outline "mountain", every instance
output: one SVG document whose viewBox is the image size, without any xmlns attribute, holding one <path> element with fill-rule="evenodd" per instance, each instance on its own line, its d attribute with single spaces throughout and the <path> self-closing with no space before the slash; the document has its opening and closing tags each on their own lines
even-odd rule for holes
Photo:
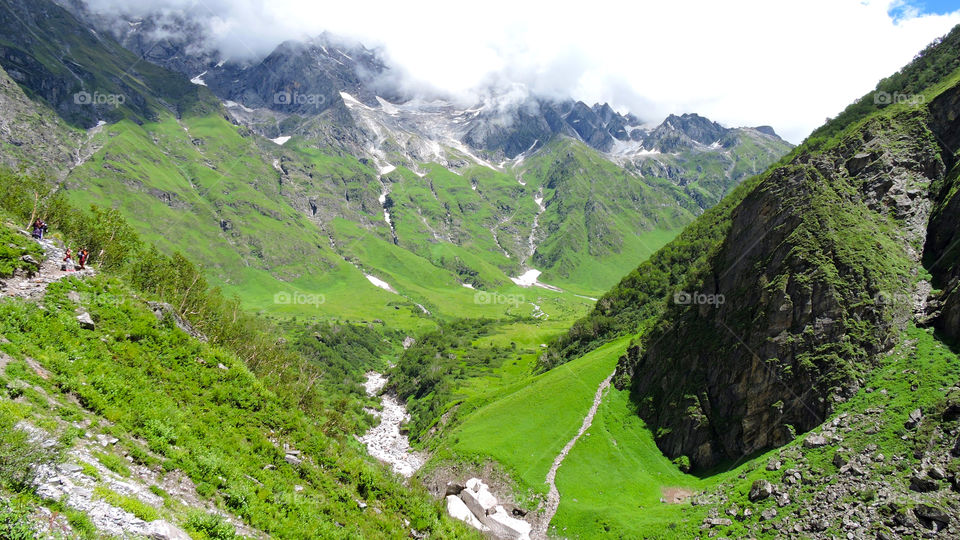
<svg viewBox="0 0 960 540">
<path fill-rule="evenodd" d="M 67 123 L 83 157 L 54 166 L 51 175 L 64 178 L 75 203 L 115 203 L 143 234 L 167 250 L 182 249 L 208 269 L 212 279 L 243 297 L 249 307 L 277 309 L 266 290 L 323 290 L 333 310 L 365 318 L 397 317 L 389 304 L 396 299 L 415 312 L 454 313 L 465 301 L 475 313 L 490 313 L 494 306 L 476 305 L 464 284 L 487 291 L 515 287 L 513 279 L 535 269 L 543 282 L 587 296 L 600 293 L 748 175 L 780 156 L 790 146 L 775 136 L 753 130 L 716 127 L 724 141 L 699 142 L 698 122 L 676 123 L 684 135 L 665 125 L 652 131 L 647 144 L 668 136 L 684 140 L 662 150 L 641 150 L 639 140 L 619 151 L 607 147 L 601 132 L 622 137 L 628 127 L 635 138 L 646 132 L 633 116 L 617 114 L 610 107 L 527 99 L 557 113 L 557 126 L 510 157 L 501 150 L 471 141 L 503 105 L 497 99 L 466 108 L 450 98 L 408 96 L 389 84 L 391 74 L 376 52 L 325 34 L 303 42 L 287 41 L 257 61 L 233 61 L 203 47 L 204 36 L 188 19 L 168 14 L 130 20 L 89 13 L 79 2 L 65 3 L 67 10 L 45 2 L 6 6 L 31 16 L 6 19 L 11 46 L 48 35 L 34 50 L 58 52 L 44 55 L 22 45 L 0 65 L 16 75 L 32 64 L 37 74 L 17 81 L 27 97 L 38 96 Z M 58 88 L 119 97 L 125 102 L 112 108 L 73 102 L 72 94 Z M 353 283 L 378 299 L 357 305 L 337 283 Z M 519 117 L 511 129 L 534 130 L 542 111 L 528 119 Z M 225 242 L 212 248 L 199 239 L 214 234 Z M 397 293 L 375 287 L 365 276 L 377 277 Z M 65 68 L 88 74 L 81 85 Z M 271 242 L 281 230 L 287 239 L 282 243 Z M 388 260 L 406 260 L 402 269 Z M 578 125 L 605 126 L 592 131 Z"/>
<path fill-rule="evenodd" d="M 796 435 L 819 426 L 840 405 L 860 393 L 882 357 L 900 343 L 909 324 L 938 327 L 946 339 L 954 339 L 956 267 L 952 241 L 957 229 L 953 216 L 958 144 L 956 115 L 960 86 L 951 65 L 937 60 L 955 58 L 960 42 L 960 28 L 901 71 L 900 78 L 930 81 L 920 90 L 923 106 L 893 106 L 867 113 L 844 129 L 820 128 L 835 135 L 812 138 L 762 175 L 747 181 L 599 300 L 593 314 L 579 322 L 542 357 L 546 367 L 574 357 L 613 336 L 639 333 L 618 366 L 617 383 L 629 388 L 643 418 L 657 433 L 657 444 L 668 457 L 686 457 L 694 467 L 705 469 L 792 441 Z"/>
</svg>

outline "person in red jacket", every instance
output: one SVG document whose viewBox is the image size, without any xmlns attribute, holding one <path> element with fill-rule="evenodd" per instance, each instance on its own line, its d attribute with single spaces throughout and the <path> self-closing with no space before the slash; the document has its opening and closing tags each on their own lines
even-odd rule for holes
<svg viewBox="0 0 960 540">
<path fill-rule="evenodd" d="M 78 255 L 78 259 L 80 270 L 85 270 L 85 265 L 89 256 L 89 251 L 84 247 L 79 250 Z"/>
</svg>

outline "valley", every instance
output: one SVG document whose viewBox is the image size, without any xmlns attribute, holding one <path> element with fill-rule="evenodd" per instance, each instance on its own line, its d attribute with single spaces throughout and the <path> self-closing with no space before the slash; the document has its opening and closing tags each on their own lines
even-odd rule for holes
<svg viewBox="0 0 960 540">
<path fill-rule="evenodd" d="M 328 33 L 284 41 L 252 59 L 210 48 L 204 28 L 182 13 L 106 12 L 81 0 L 0 0 L 0 537 L 303 538 L 951 538 L 960 526 L 960 374 L 957 228 L 960 142 L 960 26 L 794 146 L 766 125 L 731 127 L 682 109 L 655 119 L 526 87 L 494 84 L 469 97 L 408 86 L 386 52 Z M 90 248 L 94 270 L 66 272 L 65 249 Z M 30 238 L 37 217 L 50 226 L 42 243 Z M 910 103 L 877 100 L 882 93 L 916 96 Z"/>
</svg>

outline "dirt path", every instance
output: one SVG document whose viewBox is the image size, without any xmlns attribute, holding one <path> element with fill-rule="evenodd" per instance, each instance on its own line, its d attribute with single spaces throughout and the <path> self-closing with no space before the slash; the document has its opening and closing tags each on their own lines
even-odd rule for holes
<svg viewBox="0 0 960 540">
<path fill-rule="evenodd" d="M 2 292 L 1 296 L 12 296 L 30 299 L 36 299 L 43 296 L 49 284 L 69 276 L 89 276 L 95 274 L 91 268 L 81 271 L 74 271 L 71 266 L 70 271 L 61 271 L 61 265 L 65 250 L 57 246 L 51 239 L 45 239 L 38 242 L 45 251 L 45 257 L 37 274 L 31 277 L 20 275 L 7 279 L 0 285 Z"/>
<path fill-rule="evenodd" d="M 558 509 L 560 499 L 560 495 L 555 482 L 557 471 L 577 441 L 591 426 L 596 413 L 601 403 L 604 393 L 611 383 L 614 373 L 611 373 L 599 386 L 595 394 L 591 408 L 585 417 L 579 431 L 564 447 L 555 459 L 546 477 L 545 483 L 549 484 L 549 490 L 544 517 L 536 525 L 531 534 L 531 538 L 539 540 L 546 539 L 549 525 Z"/>
</svg>

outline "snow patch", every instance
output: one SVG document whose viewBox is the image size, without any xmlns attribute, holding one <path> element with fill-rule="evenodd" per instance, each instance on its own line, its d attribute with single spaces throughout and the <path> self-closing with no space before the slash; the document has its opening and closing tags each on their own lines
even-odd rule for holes
<svg viewBox="0 0 960 540">
<path fill-rule="evenodd" d="M 207 72 L 208 71 L 204 71 L 190 80 L 191 83 L 204 86 L 208 86 L 202 78 Z"/>
<path fill-rule="evenodd" d="M 285 143 L 291 139 L 291 136 L 279 136 L 279 137 L 271 139 L 270 140 L 276 144 L 281 145 L 281 146 Z"/>
<path fill-rule="evenodd" d="M 380 173 L 381 175 L 388 174 L 396 169 L 396 165 L 388 164 L 380 168 Z"/>
<path fill-rule="evenodd" d="M 543 273 L 540 271 L 535 269 L 531 269 L 516 278 L 510 278 L 513 282 L 519 286 L 524 287 L 528 287 L 532 286 L 536 284 L 538 277 Z"/>
<path fill-rule="evenodd" d="M 371 283 L 375 286 L 395 294 L 398 294 L 396 290 L 391 287 L 388 283 L 374 276 L 368 274 L 364 274 L 367 279 Z"/>
</svg>

